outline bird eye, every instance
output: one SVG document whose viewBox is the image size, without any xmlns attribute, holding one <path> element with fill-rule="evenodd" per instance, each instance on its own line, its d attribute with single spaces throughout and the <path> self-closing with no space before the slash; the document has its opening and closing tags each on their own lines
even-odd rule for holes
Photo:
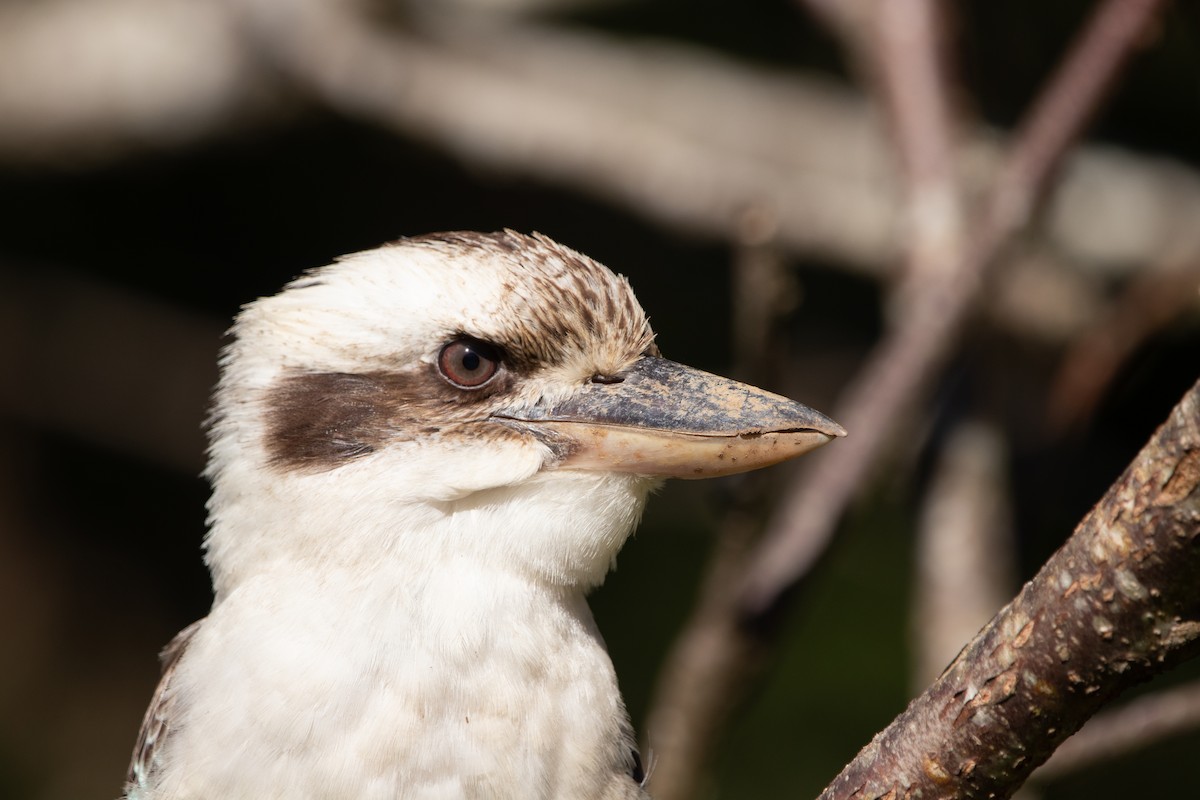
<svg viewBox="0 0 1200 800">
<path fill-rule="evenodd" d="M 500 363 L 500 356 L 496 348 L 484 342 L 472 339 L 459 339 L 444 346 L 438 357 L 438 368 L 444 378 L 457 387 L 465 389 L 472 389 L 480 387 L 489 382 L 497 373 Z"/>
</svg>

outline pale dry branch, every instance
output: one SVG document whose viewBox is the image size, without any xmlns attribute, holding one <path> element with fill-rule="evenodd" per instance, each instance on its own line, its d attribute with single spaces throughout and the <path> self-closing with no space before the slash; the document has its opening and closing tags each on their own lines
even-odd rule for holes
<svg viewBox="0 0 1200 800">
<path fill-rule="evenodd" d="M 270 0 L 245 13 L 245 0 L 200 4 L 169 0 L 52 0 L 0 8 L 0 163 L 29 165 L 104 160 L 151 150 L 184 148 L 247 126 L 284 123 L 314 100 L 407 137 L 421 138 L 471 163 L 573 187 L 612 200 L 672 229 L 736 242 L 740 215 L 748 207 L 767 208 L 777 221 L 779 245 L 790 253 L 819 256 L 872 277 L 891 274 L 904 228 L 897 215 L 899 183 L 868 103 L 851 90 L 809 74 L 760 69 L 699 49 L 521 24 L 477 26 L 468 15 L 389 31 L 362 17 L 359 3 L 328 0 Z M 1160 263 L 1162 243 L 1176 240 L 1200 214 L 1200 175 L 1183 165 L 1091 147 L 1073 159 L 1039 234 L 1041 256 L 1063 272 L 1090 276 L 1126 273 L 1144 263 Z M 965 129 L 958 163 L 968 190 L 987 185 L 1003 146 L 995 132 Z"/>
<path fill-rule="evenodd" d="M 928 383 L 957 342 L 957 331 L 971 310 L 983 282 L 983 271 L 993 263 L 1001 247 L 1025 225 L 1053 170 L 1109 90 L 1120 69 L 1135 50 L 1162 6 L 1162 0 L 1107 0 L 1096 13 L 1076 45 L 1034 105 L 998 175 L 979 223 L 972 228 L 971 245 L 952 274 L 924 284 L 905 314 L 872 355 L 835 415 L 852 434 L 845 441 L 816 455 L 774 521 L 743 583 L 743 612 L 750 617 L 767 613 L 822 552 L 843 510 L 886 445 L 887 436 Z"/>
<path fill-rule="evenodd" d="M 891 137 L 904 180 L 904 192 L 906 285 L 917 287 L 950 274 L 961 260 L 967 214 L 957 170 L 957 128 L 951 116 L 952 89 L 946 66 L 946 25 L 942 0 L 894 0 L 877 4 L 870 50 L 859 58 L 871 62 L 869 72 L 876 86 L 875 92 L 887 112 Z"/>
<path fill-rule="evenodd" d="M 762 640 L 745 634 L 736 615 L 736 594 L 745 559 L 760 524 L 758 517 L 737 506 L 724 515 L 706 573 L 687 623 L 679 634 L 658 673 L 653 704 L 645 721 L 645 740 L 655 756 L 656 766 L 650 777 L 650 790 L 655 800 L 686 800 L 711 794 L 713 746 L 726 734 L 725 725 L 739 707 L 748 685 L 761 673 L 767 652 Z"/>
<path fill-rule="evenodd" d="M 1013 592 L 1016 582 L 1015 548 L 1006 476 L 1007 448 L 1000 430 L 981 422 L 967 422 L 955 428 L 944 443 L 936 470 L 925 497 L 917 527 L 912 632 L 915 689 L 920 690 L 933 680 Z"/>
<path fill-rule="evenodd" d="M 893 313 L 904 315 L 928 285 L 955 271 L 962 259 L 967 212 L 957 171 L 956 130 L 950 110 L 953 91 L 948 74 L 945 8 L 941 0 L 903 0 L 877 3 L 873 34 L 859 60 L 870 64 L 869 71 L 890 121 L 889 126 L 905 180 L 907 230 L 906 271 L 895 293 Z M 917 531 L 917 569 L 913 627 L 916 677 L 922 687 L 991 613 L 1008 593 L 992 591 L 994 582 L 985 578 L 991 557 L 1000 551 L 995 541 L 1007 528 L 996 517 L 1004 502 L 997 494 L 1001 472 L 996 463 L 1003 449 L 996 436 L 978 425 L 956 430 L 946 444 L 943 461 L 931 487 Z"/>
<path fill-rule="evenodd" d="M 0 163 L 34 164 L 93 163 L 138 152 L 177 149 L 278 116 L 283 108 L 280 85 L 252 54 L 225 4 L 170 0 L 47 0 L 41 3 L 0 3 Z"/>
<path fill-rule="evenodd" d="M 736 709 L 745 686 L 762 668 L 761 659 L 767 652 L 760 641 L 738 635 L 738 621 L 734 613 L 739 576 L 762 520 L 756 510 L 765 506 L 764 474 L 742 475 L 718 526 L 717 539 L 690 619 L 663 666 L 655 693 L 656 701 L 646 724 L 646 742 L 657 756 L 652 781 L 657 799 L 703 797 L 709 790 L 710 773 L 694 765 L 710 763 L 709 747 L 723 735 L 720 727 Z M 787 362 L 786 343 L 775 328 L 795 307 L 799 292 L 793 272 L 787 268 L 773 242 L 774 222 L 767 214 L 749 213 L 743 219 L 742 236 L 733 261 L 733 338 L 736 374 L 753 383 L 762 383 L 774 373 L 773 365 Z"/>
<path fill-rule="evenodd" d="M 442 18 L 426 19 L 422 35 L 381 30 L 346 12 L 347 6 L 301 0 L 285 3 L 244 1 L 249 24 L 266 51 L 296 80 L 342 111 L 433 142 L 473 162 L 578 186 L 677 228 L 736 239 L 741 217 L 750 207 L 764 207 L 779 220 L 778 239 L 787 248 L 842 258 L 856 265 L 880 262 L 892 234 L 893 210 L 888 202 L 854 205 L 866 183 L 887 197 L 890 172 L 871 126 L 847 124 L 862 111 L 859 101 L 815 82 L 803 84 L 766 72 L 741 73 L 728 62 L 663 45 L 628 43 L 617 46 L 598 37 L 513 25 L 473 26 Z M 836 172 L 828 168 L 833 151 L 841 152 Z"/>
</svg>

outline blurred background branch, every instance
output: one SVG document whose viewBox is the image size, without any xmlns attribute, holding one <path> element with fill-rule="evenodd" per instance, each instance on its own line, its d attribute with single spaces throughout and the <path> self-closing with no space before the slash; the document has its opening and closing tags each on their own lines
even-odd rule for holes
<svg viewBox="0 0 1200 800">
<path fill-rule="evenodd" d="M 315 98 L 351 115 L 428 140 L 480 165 L 550 180 L 627 205 L 657 222 L 690 232 L 736 240 L 740 214 L 749 206 L 766 206 L 777 221 L 776 238 L 784 248 L 878 276 L 891 270 L 907 231 L 897 177 L 887 140 L 862 96 L 817 74 L 762 69 L 681 45 L 610 37 L 492 17 L 423 15 L 403 29 L 381 26 L 354 3 L 313 0 L 244 0 L 207 4 L 134 0 L 52 1 L 0 5 L 0 158 L 19 163 L 95 161 L 195 145 L 198 138 L 225 136 L 247 126 L 285 125 Z M 1200 175 L 1188 167 L 1096 147 L 1074 155 L 1038 235 L 1068 270 L 1108 275 L 1151 262 L 1200 215 Z M 995 133 L 976 125 L 954 152 L 971 191 L 988 186 L 1005 146 Z M 945 159 L 948 142 L 898 123 L 905 140 Z M 885 73 L 899 86 L 913 84 L 890 64 Z M 1129 190 L 1110 194 L 1095 189 L 1117 184 Z M 927 124 L 925 111 L 904 118 Z M 898 97 L 888 107 L 908 109 Z"/>
<path fill-rule="evenodd" d="M 736 592 L 716 588 L 728 605 L 722 640 L 701 650 L 686 644 L 688 656 L 675 658 L 660 681 L 664 688 L 690 684 L 679 672 L 707 673 L 710 691 L 722 699 L 708 707 L 715 720 L 669 712 L 652 715 L 649 734 L 660 742 L 662 761 L 674 765 L 653 784 L 661 799 L 676 800 L 695 796 L 746 680 L 739 685 L 720 675 L 719 663 L 744 676 L 749 663 L 760 663 L 774 631 L 767 622 L 820 560 L 846 508 L 881 459 L 895 430 L 916 413 L 913 407 L 955 349 L 984 281 L 983 275 L 1007 240 L 1024 226 L 1053 169 L 1103 99 L 1120 68 L 1154 20 L 1159 4 L 1113 0 L 1103 5 L 1035 103 L 1002 164 L 972 230 L 969 249 L 962 246 L 964 215 L 952 167 L 948 92 L 937 56 L 943 49 L 935 36 L 945 28 L 935 1 L 886 4 L 890 11 L 878 13 L 881 45 L 871 48 L 878 61 L 867 64 L 868 72 L 877 77 L 883 106 L 890 110 L 898 159 L 903 165 L 910 218 L 906 269 L 891 329 L 861 369 L 833 414 L 853 433 L 845 442 L 811 457 L 771 521 L 761 543 L 750 553 Z M 690 624 L 709 631 L 716 597 L 700 602 L 704 613 Z M 667 709 L 681 705 L 667 688 Z"/>
</svg>

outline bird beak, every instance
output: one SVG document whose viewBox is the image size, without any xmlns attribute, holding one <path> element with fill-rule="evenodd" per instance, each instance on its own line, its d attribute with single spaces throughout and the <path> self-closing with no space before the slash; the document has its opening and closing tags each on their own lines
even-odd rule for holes
<svg viewBox="0 0 1200 800">
<path fill-rule="evenodd" d="M 652 476 L 702 478 L 728 475 L 768 466 L 807 452 L 845 434 L 843 427 L 818 412 L 782 396 L 657 357 L 644 356 L 620 375 L 587 383 L 576 394 L 557 404 L 498 413 L 493 419 L 527 430 L 561 455 L 557 468 L 615 471 Z"/>
</svg>

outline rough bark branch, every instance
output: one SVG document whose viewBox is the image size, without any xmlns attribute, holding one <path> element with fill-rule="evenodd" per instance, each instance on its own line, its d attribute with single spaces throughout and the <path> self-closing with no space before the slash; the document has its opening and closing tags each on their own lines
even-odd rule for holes
<svg viewBox="0 0 1200 800">
<path fill-rule="evenodd" d="M 821 794 L 820 799 L 1006 797 L 1098 708 L 1126 689 L 1200 653 L 1200 520 L 1200 386 L 1198 382 L 1065 544 L 1026 587 L 981 632 L 925 693 L 870 743 Z"/>
</svg>

